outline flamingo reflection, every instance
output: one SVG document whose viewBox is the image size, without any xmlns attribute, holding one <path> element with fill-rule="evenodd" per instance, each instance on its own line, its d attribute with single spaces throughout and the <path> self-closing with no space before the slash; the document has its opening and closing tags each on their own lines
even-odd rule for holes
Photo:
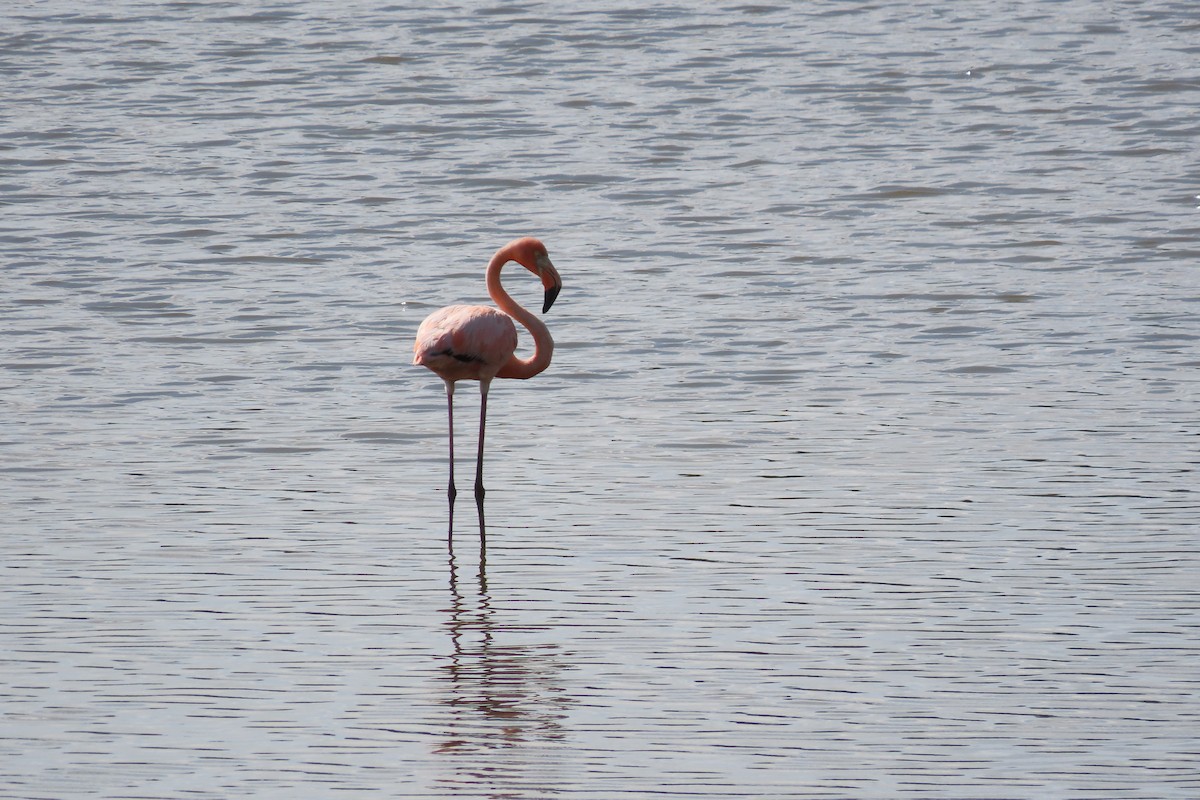
<svg viewBox="0 0 1200 800">
<path fill-rule="evenodd" d="M 438 754 L 470 757 L 459 763 L 452 782 L 476 785 L 483 781 L 496 788 L 547 779 L 546 765 L 554 762 L 557 749 L 549 746 L 566 735 L 562 725 L 568 700 L 557 678 L 564 665 L 558 646 L 552 643 L 528 643 L 528 634 L 539 629 L 513 623 L 512 612 L 496 608 L 488 588 L 486 527 L 483 502 L 477 502 L 479 545 L 477 554 L 455 548 L 453 506 L 451 510 L 448 549 L 450 603 L 445 624 L 452 644 L 441 675 L 446 713 L 441 741 L 434 748 Z M 474 579 L 461 577 L 469 574 L 474 566 Z"/>
</svg>

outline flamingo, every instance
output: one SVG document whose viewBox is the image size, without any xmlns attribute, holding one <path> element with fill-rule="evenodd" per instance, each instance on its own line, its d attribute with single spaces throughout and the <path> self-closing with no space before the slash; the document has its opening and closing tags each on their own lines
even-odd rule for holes
<svg viewBox="0 0 1200 800">
<path fill-rule="evenodd" d="M 523 237 L 508 243 L 495 253 L 487 265 L 486 284 L 490 296 L 500 310 L 486 306 L 452 305 L 433 312 L 420 325 L 415 339 L 413 364 L 427 367 L 445 381 L 449 424 L 449 499 L 452 504 L 457 493 L 454 478 L 453 400 L 456 381 L 476 379 L 480 383 L 481 397 L 475 488 L 476 502 L 482 502 L 485 492 L 482 476 L 487 400 L 491 382 L 495 377 L 528 379 L 544 371 L 550 363 L 553 350 L 553 340 L 547 327 L 539 318 L 513 300 L 500 283 L 500 272 L 506 264 L 514 260 L 539 277 L 544 287 L 543 315 L 550 309 L 562 287 L 561 277 L 549 258 L 545 245 L 535 237 Z M 516 357 L 517 335 L 514 318 L 532 334 L 535 348 L 530 359 Z"/>
</svg>

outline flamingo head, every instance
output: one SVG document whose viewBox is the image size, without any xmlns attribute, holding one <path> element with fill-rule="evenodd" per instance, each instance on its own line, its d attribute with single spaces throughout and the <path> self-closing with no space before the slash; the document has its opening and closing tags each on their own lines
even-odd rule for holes
<svg viewBox="0 0 1200 800">
<path fill-rule="evenodd" d="M 542 313 L 546 313 L 550 309 L 562 288 L 561 277 L 550 260 L 545 245 L 539 240 L 533 237 L 524 237 L 509 244 L 507 248 L 511 258 L 539 277 L 544 288 L 544 303 Z"/>
</svg>

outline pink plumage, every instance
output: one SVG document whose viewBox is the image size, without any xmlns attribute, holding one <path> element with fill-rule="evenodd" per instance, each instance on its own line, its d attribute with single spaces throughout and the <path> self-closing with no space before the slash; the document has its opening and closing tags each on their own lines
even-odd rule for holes
<svg viewBox="0 0 1200 800">
<path fill-rule="evenodd" d="M 490 379 L 513 357 L 517 344 L 517 331 L 512 318 L 496 309 L 484 306 L 455 305 L 443 308 L 430 315 L 419 328 L 414 347 L 414 364 L 426 366 L 447 380 L 475 380 Z"/>
<path fill-rule="evenodd" d="M 456 382 L 460 380 L 480 381 L 481 403 L 475 492 L 478 502 L 485 496 L 482 478 L 483 448 L 488 391 L 493 378 L 530 378 L 547 368 L 553 352 L 553 342 L 548 329 L 540 319 L 516 303 L 500 284 L 500 271 L 509 261 L 515 261 L 541 278 L 545 292 L 543 313 L 548 311 L 561 289 L 561 278 L 549 259 L 545 246 L 537 239 L 526 237 L 511 242 L 496 252 L 488 264 L 486 279 L 489 294 L 500 310 L 484 306 L 456 305 L 443 308 L 429 315 L 419 327 L 414 345 L 414 364 L 429 368 L 445 381 L 449 416 L 450 472 L 448 493 L 452 503 L 456 494 L 454 482 L 453 396 Z M 516 356 L 517 334 L 514 319 L 531 332 L 535 347 L 533 356 L 525 360 Z"/>
</svg>

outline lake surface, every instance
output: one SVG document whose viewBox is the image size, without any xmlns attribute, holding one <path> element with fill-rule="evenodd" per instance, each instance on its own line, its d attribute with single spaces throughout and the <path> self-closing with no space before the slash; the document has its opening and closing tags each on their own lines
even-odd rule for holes
<svg viewBox="0 0 1200 800">
<path fill-rule="evenodd" d="M 0 486 L 3 583 L 0 588 L 0 798 L 37 798 L 869 798 L 1194 798 L 1200 795 L 1200 347 L 1200 13 L 1193 2 L 712 4 L 284 2 L 45 2 L 0 10 Z M 409 364 L 417 324 L 442 304 L 487 301 L 482 268 L 498 246 L 527 233 L 543 237 L 566 285 L 546 319 L 558 342 L 552 367 L 534 380 L 492 386 L 484 517 L 469 498 L 477 392 L 459 387 L 460 495 L 453 521 L 446 512 L 445 397 L 437 376 Z M 505 282 L 521 302 L 537 304 L 538 281 L 512 266 Z"/>
</svg>

